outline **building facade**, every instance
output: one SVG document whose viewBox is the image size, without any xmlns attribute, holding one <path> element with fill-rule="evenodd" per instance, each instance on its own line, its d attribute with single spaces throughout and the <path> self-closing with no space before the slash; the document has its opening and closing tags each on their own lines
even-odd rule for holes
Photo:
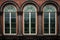
<svg viewBox="0 0 60 40">
<path fill-rule="evenodd" d="M 0 0 L 0 39 L 3 40 L 60 40 L 60 0 Z"/>
</svg>

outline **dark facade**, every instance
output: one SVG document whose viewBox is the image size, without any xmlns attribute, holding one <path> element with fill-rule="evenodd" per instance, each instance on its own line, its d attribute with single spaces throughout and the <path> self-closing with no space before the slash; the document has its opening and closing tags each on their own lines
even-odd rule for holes
<svg viewBox="0 0 60 40">
<path fill-rule="evenodd" d="M 60 40 L 60 0 L 0 0 L 0 39 L 3 40 Z M 37 11 L 37 24 L 36 22 L 37 26 L 37 30 L 36 28 L 37 31 L 37 34 L 35 35 L 24 35 L 23 32 L 23 24 L 24 26 L 23 21 L 23 8 L 27 5 L 34 5 L 36 7 Z M 54 5 L 56 7 L 57 13 L 56 11 L 57 17 L 56 15 L 57 19 L 56 18 L 57 23 L 54 25 L 58 25 L 56 27 L 56 35 L 44 35 L 43 32 L 43 10 L 44 6 L 46 6 L 47 5 Z M 6 5 L 12 5 L 16 7 L 17 11 L 17 13 L 16 11 L 17 15 L 16 20 L 17 20 L 16 25 L 16 35 L 12 34 L 14 35 L 4 35 L 4 20 L 3 22 L 4 18 L 4 15 L 3 17 L 4 11 L 3 10 Z"/>
</svg>

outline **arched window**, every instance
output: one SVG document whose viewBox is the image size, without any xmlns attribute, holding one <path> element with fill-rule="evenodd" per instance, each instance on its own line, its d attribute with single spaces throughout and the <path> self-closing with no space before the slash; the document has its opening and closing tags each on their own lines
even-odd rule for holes
<svg viewBox="0 0 60 40">
<path fill-rule="evenodd" d="M 37 31 L 36 33 L 37 29 L 37 11 L 35 6 L 33 5 L 26 5 L 23 10 L 23 34 L 26 35 L 36 35 Z"/>
<path fill-rule="evenodd" d="M 57 14 L 56 7 L 52 5 L 46 5 L 43 9 L 43 14 L 44 18 L 43 16 L 44 21 L 43 26 L 44 24 L 44 34 L 49 35 L 55 35 L 56 34 L 57 24 Z"/>
<path fill-rule="evenodd" d="M 8 5 L 4 7 L 3 16 L 3 23 L 4 27 L 3 25 L 4 31 L 3 29 L 4 33 L 3 31 L 4 35 L 16 35 L 16 24 L 17 26 L 16 22 L 16 18 L 17 14 L 16 15 L 17 12 L 16 7 L 12 5 Z"/>
</svg>

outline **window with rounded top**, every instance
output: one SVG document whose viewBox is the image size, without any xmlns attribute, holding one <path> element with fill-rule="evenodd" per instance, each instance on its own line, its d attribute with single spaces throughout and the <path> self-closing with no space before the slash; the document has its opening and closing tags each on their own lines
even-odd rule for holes
<svg viewBox="0 0 60 40">
<path fill-rule="evenodd" d="M 3 23 L 4 27 L 3 25 L 4 30 L 3 31 L 4 35 L 16 35 L 16 27 L 17 23 L 16 25 L 17 20 L 16 22 L 17 18 L 16 19 L 17 15 L 17 11 L 15 6 L 11 5 L 8 5 L 4 7 L 3 14 Z"/>
<path fill-rule="evenodd" d="M 33 5 L 26 5 L 23 10 L 23 34 L 26 35 L 36 35 L 37 33 L 37 10 L 35 6 Z"/>
<path fill-rule="evenodd" d="M 57 11 L 55 6 L 51 5 L 46 5 L 45 7 L 44 5 L 43 12 L 43 17 L 44 21 L 43 26 L 44 24 L 43 28 L 44 26 L 43 30 L 44 28 L 43 34 L 50 35 L 55 35 L 56 34 L 57 24 Z"/>
</svg>

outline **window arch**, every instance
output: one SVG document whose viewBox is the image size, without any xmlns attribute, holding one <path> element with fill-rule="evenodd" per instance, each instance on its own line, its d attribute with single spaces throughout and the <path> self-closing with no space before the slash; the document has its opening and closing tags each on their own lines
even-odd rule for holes
<svg viewBox="0 0 60 40">
<path fill-rule="evenodd" d="M 17 23 L 16 25 L 17 20 L 16 22 L 17 18 L 16 19 L 17 15 L 17 11 L 15 6 L 11 5 L 8 5 L 4 7 L 3 14 L 3 26 L 4 24 L 3 29 L 4 27 L 3 31 L 4 35 L 16 35 L 16 29 Z"/>
<path fill-rule="evenodd" d="M 26 5 L 23 10 L 23 34 L 26 35 L 36 35 L 37 33 L 37 11 L 35 6 L 33 5 Z"/>
<path fill-rule="evenodd" d="M 57 11 L 55 6 L 51 5 L 48 5 L 44 6 L 43 10 L 43 14 L 44 18 L 43 16 L 44 21 L 43 26 L 44 24 L 44 32 L 43 30 L 44 33 L 42 34 L 51 35 L 55 35 L 56 34 L 57 26 Z"/>
</svg>

